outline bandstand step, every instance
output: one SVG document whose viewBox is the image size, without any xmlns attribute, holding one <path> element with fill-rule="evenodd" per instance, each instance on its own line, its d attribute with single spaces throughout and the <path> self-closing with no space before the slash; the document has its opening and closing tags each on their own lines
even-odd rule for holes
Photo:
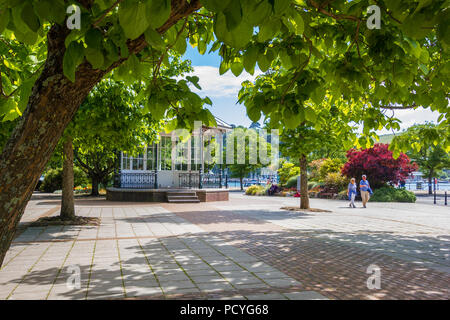
<svg viewBox="0 0 450 320">
<path fill-rule="evenodd" d="M 170 203 L 199 203 L 200 201 L 197 196 L 195 192 L 168 192 L 167 195 L 167 201 Z"/>
</svg>

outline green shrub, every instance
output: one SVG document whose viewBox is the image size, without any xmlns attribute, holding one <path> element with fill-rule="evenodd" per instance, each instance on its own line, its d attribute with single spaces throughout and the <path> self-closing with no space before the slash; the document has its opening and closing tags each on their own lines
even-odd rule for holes
<svg viewBox="0 0 450 320">
<path fill-rule="evenodd" d="M 294 164 L 286 161 L 282 165 L 282 167 L 277 170 L 277 172 L 279 176 L 279 181 L 282 186 L 285 186 L 289 179 L 289 178 L 297 176 L 300 174 L 300 168 L 295 166 Z"/>
<path fill-rule="evenodd" d="M 414 203 L 416 200 L 416 196 L 411 192 L 405 189 L 398 189 L 391 186 L 385 186 L 375 190 L 373 194 L 370 198 L 370 201 L 377 202 L 405 202 Z"/>
<path fill-rule="evenodd" d="M 299 175 L 295 175 L 297 176 L 290 177 L 287 182 L 285 186 L 287 188 L 296 188 L 297 186 L 297 180 Z"/>
<path fill-rule="evenodd" d="M 349 182 L 347 178 L 343 177 L 340 173 L 336 172 L 330 172 L 332 173 L 328 173 L 325 179 L 324 184 L 324 192 L 329 193 L 338 193 L 347 187 L 347 186 Z"/>
<path fill-rule="evenodd" d="M 347 190 L 343 190 L 338 193 L 338 197 L 337 198 L 341 200 L 346 200 L 348 199 Z"/>
<path fill-rule="evenodd" d="M 251 185 L 245 190 L 245 194 L 248 195 L 257 195 L 261 196 L 262 195 L 266 195 L 268 192 L 269 187 L 270 189 L 270 185 L 264 185 L 266 186 L 258 185 Z"/>
<path fill-rule="evenodd" d="M 309 181 L 308 184 L 308 190 L 311 190 L 318 187 L 323 187 L 324 185 L 324 183 L 323 182 Z"/>
<path fill-rule="evenodd" d="M 40 191 L 52 193 L 57 190 L 62 190 L 62 174 L 63 168 L 58 168 L 56 169 L 50 169 L 46 172 L 44 176 L 44 180 L 40 187 Z M 74 167 L 74 187 L 85 185 L 87 184 L 89 180 L 86 175 L 82 170 L 77 167 Z"/>
<path fill-rule="evenodd" d="M 343 163 L 340 159 L 330 159 L 328 158 L 323 161 L 320 166 L 318 172 L 319 170 L 319 181 L 325 181 L 329 173 L 338 173 L 340 174 Z"/>
</svg>

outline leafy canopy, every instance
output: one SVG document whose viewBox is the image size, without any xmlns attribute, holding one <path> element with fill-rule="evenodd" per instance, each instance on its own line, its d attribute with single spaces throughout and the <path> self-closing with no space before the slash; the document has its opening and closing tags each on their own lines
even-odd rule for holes
<svg viewBox="0 0 450 320">
<path fill-rule="evenodd" d="M 67 5 L 74 3 L 81 7 L 81 30 L 67 31 L 63 68 L 68 81 L 76 81 L 76 73 L 82 63 L 89 63 L 92 68 L 102 70 L 109 76 L 128 83 L 139 80 L 148 82 L 146 96 L 150 99 L 145 109 L 157 118 L 168 116 L 173 118 L 169 128 L 192 126 L 193 120 L 203 120 L 206 124 L 214 121 L 204 106 L 211 100 L 201 98 L 189 91 L 189 86 L 198 86 L 198 78 L 177 80 L 160 77 L 161 66 L 169 63 L 171 52 L 184 53 L 188 42 L 202 54 L 206 53 L 208 45 L 222 57 L 220 73 L 230 70 L 237 76 L 244 70 L 253 73 L 257 65 L 265 74 L 254 84 L 246 83 L 239 100 L 245 103 L 250 118 L 255 121 L 263 114 L 280 126 L 294 128 L 305 120 L 323 125 L 317 111 L 309 107 L 311 101 L 318 106 L 326 96 L 333 105 L 342 100 L 351 105 L 364 106 L 365 111 L 359 122 L 364 123 L 364 134 L 369 137 L 371 130 L 386 128 L 398 129 L 398 122 L 387 117 L 383 111 L 387 108 L 429 108 L 441 114 L 440 125 L 446 127 L 445 147 L 449 147 L 448 134 L 448 88 L 450 69 L 449 51 L 450 45 L 449 0 L 380 0 L 375 3 L 381 7 L 381 30 L 368 30 L 366 9 L 374 1 L 364 0 L 189 0 L 80 0 L 76 1 L 54 0 L 0 0 L 0 116 L 5 121 L 21 115 L 25 107 L 33 85 L 46 58 L 47 36 L 52 27 L 65 24 Z"/>
<path fill-rule="evenodd" d="M 428 177 L 432 178 L 437 172 L 439 170 L 450 167 L 450 147 L 445 148 L 444 137 L 447 133 L 445 129 L 432 123 L 426 123 L 412 126 L 402 133 L 394 138 L 390 146 L 397 145 L 403 149 L 409 149 L 406 153 L 411 159 L 419 165 L 419 169 Z"/>
</svg>

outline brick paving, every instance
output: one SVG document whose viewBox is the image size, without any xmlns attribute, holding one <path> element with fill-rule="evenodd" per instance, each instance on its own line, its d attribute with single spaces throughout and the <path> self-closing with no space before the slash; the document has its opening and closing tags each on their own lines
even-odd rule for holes
<svg viewBox="0 0 450 320">
<path fill-rule="evenodd" d="M 305 213 L 280 210 L 283 205 L 295 205 L 298 200 L 281 198 L 253 197 L 231 194 L 229 202 L 186 204 L 113 203 L 102 200 L 77 200 L 77 215 L 102 218 L 100 226 L 55 226 L 26 228 L 16 239 L 8 252 L 0 274 L 0 299 L 260 299 L 448 299 L 450 282 L 449 245 L 450 223 L 447 208 L 418 204 L 369 204 L 369 210 L 353 210 L 345 207 L 345 202 L 312 199 L 312 205 L 334 211 L 330 213 Z M 40 216 L 57 214 L 58 202 L 35 200 L 28 206 L 23 222 L 28 223 Z M 367 290 L 367 267 L 373 263 L 381 268 L 381 290 Z M 73 271 L 79 270 L 81 276 L 80 289 L 71 289 L 66 284 Z"/>
<path fill-rule="evenodd" d="M 169 205 L 164 206 L 176 214 L 208 231 L 213 235 L 221 236 L 231 244 L 243 250 L 301 282 L 305 290 L 312 290 L 332 299 L 448 299 L 450 282 L 449 245 L 449 221 L 448 210 L 423 218 L 415 212 L 406 216 L 394 216 L 391 211 L 411 211 L 412 206 L 408 205 L 396 209 L 391 205 L 387 205 L 382 215 L 377 207 L 371 212 L 356 211 L 357 215 L 344 216 L 333 213 L 310 213 L 304 214 L 278 210 L 286 201 L 291 205 L 295 200 L 271 199 L 262 204 L 267 199 L 243 197 L 239 196 L 229 203 L 215 204 L 215 211 L 206 205 L 202 208 L 190 206 L 175 208 Z M 381 269 L 381 290 L 369 290 L 366 284 L 368 276 L 367 267 L 374 264 Z M 349 211 L 342 207 L 346 203 L 334 201 L 336 211 Z M 436 208 L 427 206 L 427 212 Z M 308 216 L 311 221 L 304 221 Z"/>
</svg>

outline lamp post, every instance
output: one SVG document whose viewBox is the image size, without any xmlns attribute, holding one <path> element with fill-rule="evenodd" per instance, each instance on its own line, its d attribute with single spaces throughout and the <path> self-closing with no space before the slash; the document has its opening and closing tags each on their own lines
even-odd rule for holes
<svg viewBox="0 0 450 320">
<path fill-rule="evenodd" d="M 200 128 L 200 138 L 199 136 L 200 142 L 200 159 L 201 163 L 199 171 L 199 189 L 201 189 L 203 188 L 202 177 L 203 168 L 204 164 L 203 153 L 204 144 L 203 146 L 203 128 Z"/>
<path fill-rule="evenodd" d="M 158 148 L 158 144 L 155 143 L 155 163 L 154 176 L 154 189 L 158 189 L 158 169 L 159 165 Z"/>
</svg>

